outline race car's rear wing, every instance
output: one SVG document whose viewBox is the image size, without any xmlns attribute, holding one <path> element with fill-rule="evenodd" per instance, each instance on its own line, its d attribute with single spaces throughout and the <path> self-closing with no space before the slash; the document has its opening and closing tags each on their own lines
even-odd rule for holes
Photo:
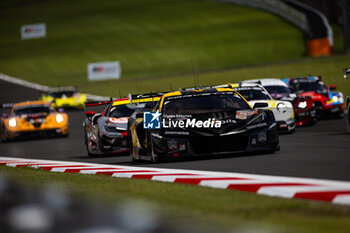
<svg viewBox="0 0 350 233">
<path fill-rule="evenodd" d="M 108 101 L 94 101 L 84 102 L 85 107 L 97 106 L 109 104 L 113 102 L 112 100 Z"/>
<path fill-rule="evenodd" d="M 262 85 L 262 84 L 261 80 L 245 80 L 243 81 L 238 82 L 241 83 L 249 83 Z"/>
<path fill-rule="evenodd" d="M 131 103 L 142 103 L 151 102 L 155 102 L 159 101 L 161 97 L 166 93 L 164 92 L 157 92 L 159 93 L 155 93 L 137 94 L 129 94 L 129 99 Z"/>
<path fill-rule="evenodd" d="M 152 107 L 150 108 L 154 108 L 161 98 L 166 92 L 156 92 L 158 93 L 153 93 L 135 94 L 129 94 L 129 99 L 132 104 L 150 104 L 153 106 L 144 106 L 147 108 Z"/>
<path fill-rule="evenodd" d="M 110 100 L 102 101 L 92 101 L 84 102 L 84 111 L 86 112 L 88 108 L 94 107 L 99 110 L 98 111 L 98 112 L 102 111 L 105 107 L 104 106 L 112 103 L 113 101 L 112 97 Z"/>
</svg>

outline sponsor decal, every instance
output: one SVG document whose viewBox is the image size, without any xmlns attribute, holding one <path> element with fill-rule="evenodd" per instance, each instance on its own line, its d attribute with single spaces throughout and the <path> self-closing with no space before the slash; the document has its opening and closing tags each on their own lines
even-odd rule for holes
<svg viewBox="0 0 350 233">
<path fill-rule="evenodd" d="M 167 119 L 163 118 L 162 124 L 163 122 L 163 128 L 221 128 L 222 121 L 216 121 L 215 118 L 210 118 L 204 121 L 202 120 L 198 120 L 194 118 L 190 119 L 183 119 L 177 120 Z"/>
<path fill-rule="evenodd" d="M 121 75 L 121 69 L 119 61 L 115 61 L 113 62 L 89 63 L 88 66 L 88 79 L 93 81 L 96 80 L 115 79 L 119 79 Z"/>
<path fill-rule="evenodd" d="M 173 115 L 165 115 L 161 121 L 161 112 L 160 114 L 158 110 L 157 112 L 144 112 L 144 123 L 143 125 L 145 129 L 160 129 L 161 127 L 166 128 L 220 128 L 223 122 L 219 120 L 215 120 L 215 118 L 209 118 L 206 120 L 199 120 L 194 118 L 193 119 L 191 115 L 179 115 L 181 114 Z"/>
<path fill-rule="evenodd" d="M 155 111 L 157 112 L 144 112 L 143 117 L 144 118 L 144 122 L 143 127 L 146 129 L 160 129 L 161 127 L 161 113 L 158 112 L 160 111 Z"/>
<path fill-rule="evenodd" d="M 24 25 L 21 28 L 21 39 L 28 39 L 41 38 L 46 36 L 46 24 L 44 23 L 38 23 L 40 24 Z"/>
</svg>

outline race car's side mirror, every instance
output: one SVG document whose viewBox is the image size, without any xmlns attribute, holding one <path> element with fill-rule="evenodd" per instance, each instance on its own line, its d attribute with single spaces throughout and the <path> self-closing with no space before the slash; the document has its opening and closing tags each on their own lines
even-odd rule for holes
<svg viewBox="0 0 350 233">
<path fill-rule="evenodd" d="M 143 118 L 143 113 L 141 111 L 140 113 L 136 113 L 136 118 Z"/>
<path fill-rule="evenodd" d="M 86 117 L 90 118 L 91 117 L 95 115 L 95 112 L 93 111 L 89 111 L 85 112 Z"/>
<path fill-rule="evenodd" d="M 268 104 L 266 103 L 255 103 L 253 107 L 253 109 L 259 108 L 263 108 L 268 107 Z"/>
<path fill-rule="evenodd" d="M 329 89 L 332 91 L 336 90 L 336 85 L 331 85 L 330 84 Z"/>
<path fill-rule="evenodd" d="M 5 113 L 3 113 L 2 116 L 2 118 L 9 118 L 9 114 Z"/>
</svg>

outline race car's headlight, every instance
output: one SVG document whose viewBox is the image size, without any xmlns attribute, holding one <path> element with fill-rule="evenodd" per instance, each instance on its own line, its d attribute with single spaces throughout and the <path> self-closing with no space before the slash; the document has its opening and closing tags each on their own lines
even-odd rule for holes
<svg viewBox="0 0 350 233">
<path fill-rule="evenodd" d="M 57 114 L 56 117 L 56 122 L 59 123 L 63 122 L 64 119 L 62 115 L 61 114 Z"/>
<path fill-rule="evenodd" d="M 17 123 L 15 118 L 11 118 L 9 121 L 9 126 L 12 127 L 16 127 Z"/>
<path fill-rule="evenodd" d="M 287 110 L 287 106 L 283 103 L 279 103 L 277 106 L 277 110 L 282 113 L 286 112 Z"/>
<path fill-rule="evenodd" d="M 298 108 L 305 109 L 307 106 L 307 102 L 306 101 L 302 101 L 298 103 Z"/>
</svg>

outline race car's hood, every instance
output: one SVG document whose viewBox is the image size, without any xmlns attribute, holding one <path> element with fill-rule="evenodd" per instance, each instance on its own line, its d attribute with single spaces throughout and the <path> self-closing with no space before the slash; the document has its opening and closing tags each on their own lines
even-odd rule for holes
<svg viewBox="0 0 350 233">
<path fill-rule="evenodd" d="M 165 126 L 163 122 L 163 127 L 165 130 L 165 134 L 171 134 L 175 131 L 179 135 L 189 135 L 196 136 L 194 135 L 213 136 L 235 134 L 244 132 L 257 125 L 257 127 L 266 127 L 267 125 L 265 121 L 266 116 L 262 110 L 239 110 L 241 111 L 227 112 L 221 112 L 198 114 L 192 114 L 191 118 L 173 119 L 162 118 L 165 122 Z M 183 121 L 183 127 L 174 127 L 174 122 L 179 121 L 177 120 Z M 199 124 L 198 122 L 203 122 Z M 200 126 L 202 127 L 195 127 Z"/>
<path fill-rule="evenodd" d="M 44 122 L 48 115 L 46 114 L 28 114 L 22 117 L 22 118 L 26 120 L 29 124 L 31 124 L 36 128 L 40 128 L 41 124 Z"/>
</svg>

